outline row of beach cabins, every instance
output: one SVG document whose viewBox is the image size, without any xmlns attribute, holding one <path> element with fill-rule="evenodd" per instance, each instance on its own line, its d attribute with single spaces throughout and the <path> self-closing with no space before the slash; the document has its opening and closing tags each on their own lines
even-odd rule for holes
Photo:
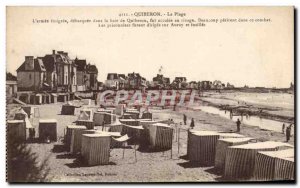
<svg viewBox="0 0 300 188">
<path fill-rule="evenodd" d="M 114 148 L 124 148 L 129 145 L 133 146 L 135 157 L 135 161 L 138 162 L 136 148 L 148 149 L 152 152 L 165 151 L 170 151 L 170 158 L 172 158 L 173 148 L 174 143 L 178 142 L 178 154 L 180 149 L 180 132 L 187 132 L 187 159 L 192 165 L 199 166 L 212 166 L 218 173 L 222 175 L 222 181 L 271 181 L 294 180 L 294 147 L 288 143 L 270 141 L 260 142 L 253 138 L 250 138 L 240 134 L 229 132 L 201 131 L 190 129 L 185 129 L 176 125 L 170 120 L 153 120 L 151 109 L 145 111 L 122 104 L 113 107 L 99 108 L 90 108 L 91 103 L 91 99 L 83 99 L 79 101 L 69 102 L 62 105 L 61 112 L 62 115 L 74 115 L 76 107 L 80 109 L 77 121 L 74 124 L 66 126 L 63 142 L 67 151 L 78 156 L 81 161 L 87 166 L 106 165 L 110 163 L 110 151 Z M 27 122 L 38 111 L 37 107 L 23 106 L 23 116 L 19 114 L 15 114 L 15 120 L 7 120 L 8 137 L 24 142 L 28 139 Z M 40 142 L 57 142 L 57 119 L 39 119 L 39 124 L 38 133 Z"/>
</svg>

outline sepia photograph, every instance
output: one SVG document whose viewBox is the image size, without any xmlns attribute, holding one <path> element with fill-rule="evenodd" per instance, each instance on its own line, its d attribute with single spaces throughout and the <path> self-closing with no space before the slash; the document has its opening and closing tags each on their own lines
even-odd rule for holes
<svg viewBox="0 0 300 188">
<path fill-rule="evenodd" d="M 11 183 L 202 183 L 296 183 L 295 149 L 296 145 L 295 118 L 295 29 L 295 8 L 290 6 L 107 6 L 6 6 L 6 13 L 6 160 L 6 182 Z"/>
</svg>

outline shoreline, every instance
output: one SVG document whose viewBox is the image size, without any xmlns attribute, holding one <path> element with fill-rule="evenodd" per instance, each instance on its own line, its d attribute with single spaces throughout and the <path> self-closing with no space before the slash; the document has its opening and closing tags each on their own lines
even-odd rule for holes
<svg viewBox="0 0 300 188">
<path fill-rule="evenodd" d="M 160 113 L 165 113 L 165 112 L 174 117 L 177 122 L 182 122 L 182 118 L 183 114 L 186 114 L 188 118 L 188 122 L 186 126 L 183 126 L 183 128 L 189 128 L 190 120 L 193 117 L 195 121 L 195 130 L 215 131 L 228 132 L 236 132 L 236 122 L 216 114 L 211 113 L 199 110 L 193 110 L 189 108 L 182 107 L 177 109 L 175 112 L 170 109 L 165 109 L 166 111 Z M 242 123 L 241 130 L 240 134 L 257 139 L 259 141 L 276 141 L 285 142 L 286 138 L 285 134 L 276 131 L 270 130 L 261 129 L 259 126 L 255 126 L 249 125 Z M 295 134 L 293 131 L 290 142 L 287 143 L 294 145 Z M 159 115 L 159 119 L 162 119 L 161 115 Z"/>
<path fill-rule="evenodd" d="M 276 109 L 278 110 L 274 110 L 274 108 L 271 108 L 267 106 L 254 104 L 251 104 L 251 106 L 247 106 L 246 108 L 242 105 L 239 106 L 242 108 L 236 108 L 234 109 L 237 113 L 242 114 L 248 114 L 252 116 L 256 116 L 261 117 L 267 119 L 288 123 L 294 123 L 294 117 L 289 116 L 285 115 L 275 114 L 270 113 L 270 111 L 282 111 L 281 107 Z M 205 100 L 205 97 L 200 97 L 196 99 L 208 106 L 211 106 L 217 108 L 221 110 L 229 110 L 232 108 L 237 107 L 237 106 L 225 104 L 218 103 L 207 100 Z M 230 99 L 225 99 L 228 100 L 232 100 Z"/>
</svg>

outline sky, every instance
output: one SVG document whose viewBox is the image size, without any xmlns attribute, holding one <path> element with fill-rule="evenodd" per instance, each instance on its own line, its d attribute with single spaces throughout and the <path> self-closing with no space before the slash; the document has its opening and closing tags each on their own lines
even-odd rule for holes
<svg viewBox="0 0 300 188">
<path fill-rule="evenodd" d="M 215 80 L 220 80 L 225 83 L 229 83 L 239 86 L 289 87 L 290 82 L 294 82 L 294 42 L 293 9 L 289 7 L 269 7 L 262 8 L 254 7 L 228 8 L 214 7 L 163 7 L 117 7 L 111 8 L 103 7 L 7 7 L 7 71 L 16 74 L 16 70 L 24 61 L 26 55 L 43 56 L 50 53 L 54 50 L 68 52 L 71 58 L 85 59 L 98 67 L 99 74 L 98 79 L 103 82 L 106 78 L 107 73 L 123 73 L 138 72 L 148 80 L 152 80 L 162 65 L 163 74 L 173 80 L 175 76 L 186 76 L 188 81 Z M 32 24 L 33 19 L 88 19 L 118 18 L 119 13 L 127 12 L 131 13 L 144 11 L 177 12 L 185 13 L 187 18 L 270 18 L 272 22 L 264 23 L 230 23 L 216 24 L 208 23 L 206 27 L 190 28 L 100 28 L 95 24 Z"/>
</svg>

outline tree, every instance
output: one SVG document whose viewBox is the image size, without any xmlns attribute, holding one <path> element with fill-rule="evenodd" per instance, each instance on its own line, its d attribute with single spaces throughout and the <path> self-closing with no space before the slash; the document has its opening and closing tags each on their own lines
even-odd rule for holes
<svg viewBox="0 0 300 188">
<path fill-rule="evenodd" d="M 50 170 L 48 166 L 48 158 L 44 160 L 39 165 L 38 157 L 36 153 L 32 152 L 32 150 L 24 143 L 15 140 L 13 141 L 10 139 L 7 144 L 7 181 L 10 182 L 42 182 L 46 181 Z"/>
<path fill-rule="evenodd" d="M 17 81 L 17 77 L 12 74 L 13 73 L 7 72 L 6 75 L 6 80 L 15 81 Z"/>
</svg>

